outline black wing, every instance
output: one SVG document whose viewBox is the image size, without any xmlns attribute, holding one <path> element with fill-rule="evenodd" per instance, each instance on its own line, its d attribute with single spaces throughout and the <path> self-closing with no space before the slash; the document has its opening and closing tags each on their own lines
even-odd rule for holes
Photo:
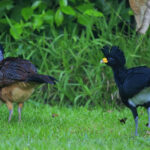
<svg viewBox="0 0 150 150">
<path fill-rule="evenodd" d="M 144 67 L 138 67 L 130 69 L 129 68 L 127 75 L 125 79 L 121 90 L 121 94 L 122 96 L 126 95 L 126 98 L 129 98 L 135 95 L 146 87 L 149 87 L 150 85 L 150 68 Z"/>
</svg>

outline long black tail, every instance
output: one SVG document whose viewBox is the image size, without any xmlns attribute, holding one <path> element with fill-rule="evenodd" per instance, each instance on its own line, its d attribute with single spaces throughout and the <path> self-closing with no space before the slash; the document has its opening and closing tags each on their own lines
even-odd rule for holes
<svg viewBox="0 0 150 150">
<path fill-rule="evenodd" d="M 34 75 L 29 76 L 26 81 L 28 82 L 28 81 L 40 83 L 47 83 L 52 84 L 56 84 L 56 82 L 57 80 L 53 77 L 46 75 L 36 74 L 32 74 Z"/>
</svg>

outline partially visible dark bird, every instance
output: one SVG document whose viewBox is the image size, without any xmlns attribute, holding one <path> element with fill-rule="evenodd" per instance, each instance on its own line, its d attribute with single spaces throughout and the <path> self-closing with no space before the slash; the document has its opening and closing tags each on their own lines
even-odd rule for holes
<svg viewBox="0 0 150 150">
<path fill-rule="evenodd" d="M 137 107 L 140 106 L 144 106 L 148 111 L 148 127 L 150 127 L 150 68 L 143 66 L 127 69 L 125 66 L 126 60 L 124 56 L 124 53 L 116 46 L 112 46 L 111 48 L 108 46 L 104 46 L 102 49 L 103 55 L 104 53 L 105 58 L 102 59 L 102 62 L 107 64 L 108 65 L 112 68 L 114 74 L 114 78 L 118 88 L 119 88 L 119 93 L 123 103 L 132 111 L 134 117 L 135 123 L 135 135 L 138 135 L 138 118 Z"/>
<path fill-rule="evenodd" d="M 19 119 L 20 122 L 21 118 L 21 112 L 23 105 L 23 104 L 31 95 L 34 91 L 35 87 L 43 83 L 55 84 L 56 80 L 55 78 L 47 75 L 38 74 L 36 68 L 30 61 L 19 58 L 17 58 L 9 57 L 5 59 L 3 58 L 4 52 L 4 51 L 1 45 L 0 46 L 0 99 L 4 102 L 5 102 L 9 110 L 9 120 L 7 121 L 10 121 L 12 116 L 13 110 L 13 102 L 14 102 L 18 103 L 18 107 Z"/>
</svg>

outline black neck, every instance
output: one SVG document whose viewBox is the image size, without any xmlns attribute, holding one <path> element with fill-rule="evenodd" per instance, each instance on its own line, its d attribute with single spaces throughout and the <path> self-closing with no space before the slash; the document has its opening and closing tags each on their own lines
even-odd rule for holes
<svg viewBox="0 0 150 150">
<path fill-rule="evenodd" d="M 126 70 L 125 66 L 120 66 L 122 67 L 114 67 L 112 68 L 113 70 L 115 81 L 118 87 L 120 87 L 123 83 L 126 76 L 127 68 Z"/>
</svg>

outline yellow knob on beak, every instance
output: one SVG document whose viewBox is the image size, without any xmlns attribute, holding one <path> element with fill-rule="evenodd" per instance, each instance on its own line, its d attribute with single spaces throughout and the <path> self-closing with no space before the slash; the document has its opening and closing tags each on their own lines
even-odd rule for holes
<svg viewBox="0 0 150 150">
<path fill-rule="evenodd" d="M 108 59 L 107 58 L 103 58 L 101 61 L 101 63 L 108 63 Z"/>
</svg>

